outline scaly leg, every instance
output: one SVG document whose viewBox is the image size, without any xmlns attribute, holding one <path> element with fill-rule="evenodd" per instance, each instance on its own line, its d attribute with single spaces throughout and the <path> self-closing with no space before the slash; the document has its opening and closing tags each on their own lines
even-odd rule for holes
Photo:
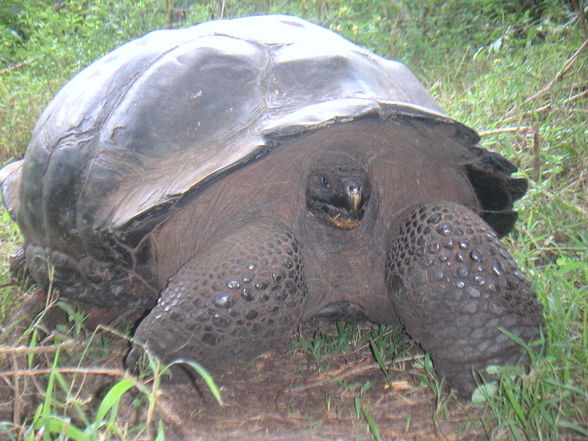
<svg viewBox="0 0 588 441">
<path fill-rule="evenodd" d="M 409 334 L 430 353 L 436 370 L 463 396 L 469 396 L 477 384 L 472 372 L 490 365 L 514 364 L 522 358 L 524 350 L 497 328 L 504 328 L 527 342 L 538 336 L 542 320 L 541 307 L 524 276 L 490 227 L 477 215 L 463 206 L 448 202 L 421 203 L 408 210 L 394 223 L 387 249 L 386 277 L 389 291 L 400 319 Z"/>
<path fill-rule="evenodd" d="M 169 281 L 156 306 L 140 324 L 135 334 L 136 341 L 145 343 L 155 355 L 166 361 L 182 358 L 196 361 L 209 368 L 240 363 L 282 343 L 290 333 L 295 330 L 300 322 L 306 298 L 306 287 L 303 275 L 303 264 L 296 238 L 283 226 L 277 223 L 264 221 L 250 224 L 230 234 L 203 254 L 197 256 L 183 266 Z M 142 352 L 136 345 L 128 356 L 132 364 Z"/>
</svg>

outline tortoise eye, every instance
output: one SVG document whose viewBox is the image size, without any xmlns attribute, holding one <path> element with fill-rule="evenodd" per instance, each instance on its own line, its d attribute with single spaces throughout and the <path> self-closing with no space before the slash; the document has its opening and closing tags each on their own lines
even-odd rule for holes
<svg viewBox="0 0 588 441">
<path fill-rule="evenodd" d="M 325 177 L 321 177 L 320 180 L 321 184 L 326 188 L 330 188 L 330 181 Z"/>
</svg>

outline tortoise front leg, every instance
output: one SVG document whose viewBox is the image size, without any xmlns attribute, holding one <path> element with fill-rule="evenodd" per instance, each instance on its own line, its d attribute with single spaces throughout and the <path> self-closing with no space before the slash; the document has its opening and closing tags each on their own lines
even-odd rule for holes
<svg viewBox="0 0 588 441">
<path fill-rule="evenodd" d="M 400 319 L 407 331 L 431 356 L 437 372 L 446 378 L 449 385 L 457 389 L 462 396 L 469 396 L 477 384 L 472 372 L 490 365 L 514 364 L 522 358 L 524 350 L 497 328 L 508 330 L 527 342 L 538 335 L 542 320 L 541 308 L 527 281 L 490 227 L 476 214 L 462 206 L 449 202 L 421 203 L 408 210 L 394 223 L 387 248 L 386 278 L 389 291 Z"/>
<path fill-rule="evenodd" d="M 197 361 L 209 369 L 241 363 L 283 342 L 299 326 L 306 298 L 306 287 L 303 275 L 302 259 L 296 238 L 282 225 L 268 221 L 257 221 L 233 232 L 215 244 L 206 252 L 186 263 L 170 280 L 153 310 L 140 324 L 135 334 L 135 339 L 145 344 L 156 355 L 166 362 L 181 358 Z M 129 355 L 128 363 L 133 364 L 142 352 L 140 346 L 135 346 Z"/>
</svg>

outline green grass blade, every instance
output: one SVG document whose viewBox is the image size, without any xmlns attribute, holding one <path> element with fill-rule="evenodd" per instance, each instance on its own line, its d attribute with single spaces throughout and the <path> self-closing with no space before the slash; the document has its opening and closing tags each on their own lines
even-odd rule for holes
<svg viewBox="0 0 588 441">
<path fill-rule="evenodd" d="M 358 420 L 360 418 L 362 414 L 361 409 L 362 411 L 361 400 L 361 399 L 359 395 L 354 397 L 354 406 L 356 417 Z"/>
<path fill-rule="evenodd" d="M 574 431 L 586 437 L 588 437 L 588 429 L 585 428 L 579 425 L 580 424 L 573 423 L 566 421 L 557 421 L 557 426 L 561 428 Z"/>
<path fill-rule="evenodd" d="M 515 441 L 525 441 L 525 439 L 521 437 L 519 426 L 516 425 L 514 421 L 510 420 L 506 424 Z"/>
<path fill-rule="evenodd" d="M 163 421 L 161 419 L 158 424 L 157 437 L 156 435 L 155 441 L 165 441 L 165 437 Z"/>
<path fill-rule="evenodd" d="M 362 414 L 369 427 L 371 432 L 376 440 L 377 441 L 382 441 L 381 435 L 378 427 L 369 410 L 370 409 L 366 407 L 362 407 Z"/>
<path fill-rule="evenodd" d="M 51 411 L 52 407 L 51 405 L 54 399 L 54 389 L 57 365 L 59 361 L 60 352 L 58 349 L 55 354 L 46 389 L 45 398 L 42 405 L 42 409 L 39 415 L 39 419 L 34 422 L 34 427 L 38 429 L 45 426 L 46 428 L 50 421 Z M 50 441 L 50 431 L 46 429 L 43 435 L 43 439 L 46 441 Z"/>
<path fill-rule="evenodd" d="M 371 381 L 366 381 L 362 387 L 360 389 L 360 395 L 363 396 L 363 394 L 369 390 L 375 383 Z"/>
<path fill-rule="evenodd" d="M 96 422 L 100 422 L 105 421 L 106 415 L 111 408 L 117 403 L 119 403 L 122 396 L 130 389 L 135 386 L 135 382 L 129 379 L 125 378 L 114 385 L 108 392 L 104 397 L 100 405 L 96 414 Z"/>
<path fill-rule="evenodd" d="M 40 419 L 43 412 L 43 404 L 41 404 L 36 408 L 32 421 L 32 423 L 27 432 L 25 436 L 25 440 L 27 441 L 31 441 L 35 440 L 35 431 L 38 427 L 37 426 L 37 422 L 39 422 L 39 428 L 40 426 Z"/>
<path fill-rule="evenodd" d="M 382 355 L 382 350 L 381 345 L 376 343 L 375 341 L 371 341 L 369 345 L 373 355 L 380 369 L 384 374 L 387 378 L 387 370 L 386 368 L 384 359 Z"/>
<path fill-rule="evenodd" d="M 32 332 L 31 334 L 29 346 L 32 349 L 36 347 L 37 346 L 38 336 L 38 328 L 34 327 Z M 34 353 L 30 352 L 32 353 L 27 354 L 27 365 L 30 370 L 33 367 Z"/>
<path fill-rule="evenodd" d="M 47 422 L 46 427 L 46 433 L 48 434 L 65 435 L 69 439 L 73 441 L 93 441 L 96 439 L 88 435 L 78 428 L 72 425 L 69 419 L 66 419 L 52 415 Z"/>
<path fill-rule="evenodd" d="M 525 413 L 516 398 L 511 389 L 510 385 L 506 385 L 508 386 L 503 389 L 506 394 L 508 401 L 520 422 L 524 424 L 525 420 Z"/>
<path fill-rule="evenodd" d="M 10 429 L 11 425 L 11 423 L 0 421 L 0 435 L 1 435 L 5 436 L 8 441 L 17 441 L 17 439 L 13 433 L 13 430 Z"/>
<path fill-rule="evenodd" d="M 203 379 L 207 385 L 213 395 L 217 401 L 221 406 L 224 405 L 220 392 L 220 391 L 212 377 L 205 368 L 198 363 L 190 360 L 178 359 L 169 364 L 170 367 L 176 364 L 185 364 L 193 368 Z"/>
</svg>

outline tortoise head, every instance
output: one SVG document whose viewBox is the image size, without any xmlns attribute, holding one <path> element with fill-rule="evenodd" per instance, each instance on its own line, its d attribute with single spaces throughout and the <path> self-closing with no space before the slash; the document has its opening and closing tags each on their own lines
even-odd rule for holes
<svg viewBox="0 0 588 441">
<path fill-rule="evenodd" d="M 363 218 L 370 195 L 370 184 L 368 174 L 361 162 L 356 158 L 345 153 L 335 152 L 326 152 L 317 162 L 315 167 L 311 171 L 308 176 L 306 191 L 306 199 L 307 207 L 311 213 L 323 222 L 337 228 L 349 230 L 358 226 Z"/>
</svg>

